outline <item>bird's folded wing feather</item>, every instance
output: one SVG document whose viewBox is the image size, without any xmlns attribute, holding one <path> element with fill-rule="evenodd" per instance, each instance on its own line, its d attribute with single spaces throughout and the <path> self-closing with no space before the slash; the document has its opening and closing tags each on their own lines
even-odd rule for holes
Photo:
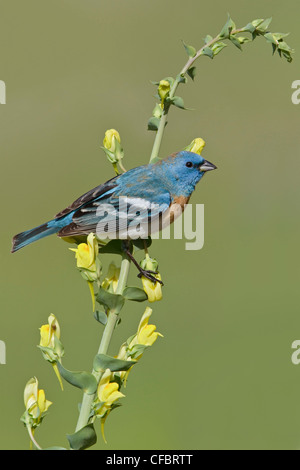
<svg viewBox="0 0 300 470">
<path fill-rule="evenodd" d="M 105 183 L 94 188 L 78 198 L 70 205 L 55 215 L 55 219 L 63 217 L 76 210 L 83 206 L 83 205 L 100 197 L 103 195 L 104 197 L 109 192 L 113 190 L 117 187 L 117 183 L 114 181 L 118 178 L 115 177 Z"/>
<path fill-rule="evenodd" d="M 114 231 L 121 232 L 138 223 L 143 224 L 151 222 L 151 224 L 167 211 L 171 203 L 171 197 L 169 192 L 150 181 L 146 184 L 132 183 L 124 183 L 120 177 L 116 179 L 113 188 L 108 184 L 103 185 L 91 191 L 76 201 L 68 208 L 69 212 L 74 211 L 72 222 L 61 230 L 58 235 L 64 237 L 87 234 L 91 232 L 97 233 L 105 231 L 108 236 Z M 66 210 L 59 214 L 66 214 Z"/>
</svg>

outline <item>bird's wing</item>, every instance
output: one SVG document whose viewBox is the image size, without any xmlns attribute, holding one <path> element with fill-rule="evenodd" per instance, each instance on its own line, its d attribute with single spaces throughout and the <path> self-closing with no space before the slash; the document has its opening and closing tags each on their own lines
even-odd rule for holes
<svg viewBox="0 0 300 470">
<path fill-rule="evenodd" d="M 146 238 L 152 232 L 149 228 L 149 222 L 152 226 L 158 226 L 160 218 L 169 208 L 171 201 L 170 193 L 162 188 L 157 187 L 152 180 L 152 186 L 150 180 L 147 184 L 125 184 L 121 183 L 85 204 L 80 206 L 73 215 L 72 222 L 61 230 L 58 235 L 61 237 L 68 237 L 88 234 L 91 232 L 96 233 L 99 239 L 108 238 Z"/>
<path fill-rule="evenodd" d="M 117 187 L 117 183 L 116 181 L 118 177 L 111 178 L 112 179 L 101 185 L 100 185 L 81 196 L 77 199 L 70 205 L 66 208 L 55 215 L 55 219 L 63 217 L 78 209 L 89 202 L 106 195 L 108 193 L 113 191 Z"/>
</svg>

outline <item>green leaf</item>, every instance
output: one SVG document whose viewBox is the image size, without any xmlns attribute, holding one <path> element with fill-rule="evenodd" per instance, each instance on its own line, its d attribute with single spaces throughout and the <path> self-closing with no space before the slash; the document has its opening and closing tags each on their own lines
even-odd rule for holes
<svg viewBox="0 0 300 470">
<path fill-rule="evenodd" d="M 213 40 L 213 37 L 211 35 L 207 35 L 204 40 L 205 44 L 207 44 Z"/>
<path fill-rule="evenodd" d="M 268 42 L 272 42 L 271 43 L 276 45 L 276 46 L 278 45 L 278 41 L 273 34 L 274 33 L 267 33 L 263 35 Z"/>
<path fill-rule="evenodd" d="M 229 39 L 230 39 L 230 40 L 238 49 L 242 51 L 242 48 L 240 43 L 238 39 L 233 35 L 231 35 Z"/>
<path fill-rule="evenodd" d="M 235 38 L 237 38 L 237 40 L 241 43 L 239 44 L 244 44 L 252 41 L 251 40 L 249 37 L 244 37 L 240 36 Z"/>
<path fill-rule="evenodd" d="M 103 354 L 99 354 L 95 356 L 93 364 L 94 369 L 99 372 L 103 372 L 107 369 L 109 369 L 113 372 L 122 371 L 126 371 L 136 364 L 136 361 L 126 361 L 122 360 Z"/>
<path fill-rule="evenodd" d="M 184 74 L 178 74 L 176 78 L 177 82 L 180 83 L 186 83 L 187 81 L 187 79 Z"/>
<path fill-rule="evenodd" d="M 67 438 L 70 444 L 71 449 L 76 450 L 83 450 L 88 448 L 97 443 L 97 438 L 93 424 L 88 424 L 75 433 L 70 435 L 67 435 Z"/>
<path fill-rule="evenodd" d="M 197 52 L 196 49 L 192 46 L 185 44 L 183 40 L 183 44 L 186 51 L 189 57 L 193 58 L 193 56 L 194 58 Z"/>
<path fill-rule="evenodd" d="M 107 322 L 107 316 L 105 312 L 97 310 L 94 314 L 94 318 L 100 323 L 105 326 Z"/>
<path fill-rule="evenodd" d="M 57 366 L 61 376 L 70 384 L 81 389 L 88 394 L 92 394 L 96 392 L 97 388 L 97 381 L 95 377 L 91 374 L 84 371 L 76 372 L 70 371 L 64 368 L 61 363 L 57 362 Z"/>
<path fill-rule="evenodd" d="M 148 298 L 148 297 L 144 290 L 140 288 L 136 287 L 127 287 L 123 292 L 123 296 L 128 300 L 140 302 L 146 301 Z"/>
<path fill-rule="evenodd" d="M 103 150 L 107 157 L 110 162 L 113 163 L 116 161 L 116 158 L 114 153 L 104 147 L 101 147 L 102 151 Z"/>
<path fill-rule="evenodd" d="M 161 104 L 156 103 L 156 104 L 152 112 L 152 116 L 157 118 L 160 119 L 162 115 L 162 109 L 160 105 Z"/>
<path fill-rule="evenodd" d="M 283 55 L 289 64 L 290 63 L 294 60 L 293 59 L 291 55 L 291 53 L 289 53 L 283 52 Z"/>
<path fill-rule="evenodd" d="M 293 51 L 289 45 L 285 42 L 283 41 L 279 41 L 278 46 L 279 49 L 286 52 L 293 52 Z"/>
<path fill-rule="evenodd" d="M 105 254 L 123 254 L 124 252 L 123 248 L 123 244 L 122 240 L 112 240 L 102 246 L 99 246 L 99 252 Z"/>
<path fill-rule="evenodd" d="M 45 360 L 51 363 L 56 363 L 58 359 L 58 358 L 57 354 L 53 351 L 53 348 L 45 347 L 38 345 L 36 346 L 40 349 Z"/>
<path fill-rule="evenodd" d="M 181 109 L 187 109 L 184 106 L 184 102 L 182 98 L 178 96 L 176 96 L 172 98 L 172 104 L 177 107 Z"/>
<path fill-rule="evenodd" d="M 150 236 L 146 239 L 140 239 L 132 240 L 133 245 L 139 250 L 145 250 L 145 244 L 148 249 L 151 246 L 152 242 L 152 240 Z"/>
<path fill-rule="evenodd" d="M 226 47 L 227 47 L 227 44 L 223 42 L 219 41 L 221 42 L 218 42 L 211 46 L 211 48 L 215 57 L 217 55 Z"/>
<path fill-rule="evenodd" d="M 256 28 L 259 32 L 263 32 L 263 33 L 267 31 L 270 24 L 272 20 L 272 16 L 271 18 L 268 18 L 259 24 Z"/>
<path fill-rule="evenodd" d="M 169 82 L 171 88 L 173 86 L 175 79 L 172 77 L 166 77 L 162 80 L 165 80 Z"/>
<path fill-rule="evenodd" d="M 156 117 L 151 117 L 148 122 L 148 130 L 155 131 L 157 131 L 160 123 L 160 119 Z"/>
<path fill-rule="evenodd" d="M 187 73 L 192 80 L 194 81 L 196 74 L 196 67 L 194 66 L 192 67 L 190 67 L 187 71 Z"/>
<path fill-rule="evenodd" d="M 231 33 L 236 27 L 235 23 L 233 21 L 229 15 L 226 23 L 221 31 L 219 36 L 221 40 L 222 39 L 229 38 L 229 37 Z"/>
<path fill-rule="evenodd" d="M 133 358 L 140 356 L 145 350 L 145 349 L 149 347 L 150 346 L 139 344 L 135 344 L 128 352 L 128 356 Z"/>
<path fill-rule="evenodd" d="M 124 304 L 125 300 L 123 296 L 109 292 L 101 287 L 100 286 L 96 299 L 98 303 L 99 303 L 116 314 L 118 314 L 121 310 Z"/>
<path fill-rule="evenodd" d="M 257 29 L 257 27 L 261 25 L 265 20 L 263 19 L 257 19 L 255 20 L 254 20 L 250 23 L 255 27 L 253 28 Z"/>
<path fill-rule="evenodd" d="M 283 39 L 283 38 L 288 36 L 291 34 L 289 33 L 273 33 L 273 37 L 279 41 Z"/>
<path fill-rule="evenodd" d="M 43 450 L 51 451 L 52 450 L 67 450 L 66 448 L 58 446 L 51 446 L 53 447 L 43 448 Z"/>
<path fill-rule="evenodd" d="M 252 34 L 253 34 L 256 28 L 252 23 L 250 23 L 248 24 L 239 31 L 244 32 L 248 32 Z"/>
<path fill-rule="evenodd" d="M 202 51 L 201 55 L 205 55 L 211 58 L 212 60 L 214 56 L 214 54 L 211 48 L 209 47 L 205 47 Z"/>
</svg>

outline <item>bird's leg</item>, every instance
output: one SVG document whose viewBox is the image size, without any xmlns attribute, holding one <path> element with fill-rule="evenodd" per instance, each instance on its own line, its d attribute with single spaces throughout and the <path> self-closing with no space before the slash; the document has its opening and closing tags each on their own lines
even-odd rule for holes
<svg viewBox="0 0 300 470">
<path fill-rule="evenodd" d="M 145 270 L 142 268 L 134 257 L 131 251 L 130 246 L 128 241 L 124 241 L 122 245 L 124 251 L 128 257 L 133 263 L 135 265 L 139 272 L 138 277 L 140 278 L 143 276 L 148 279 L 154 283 L 158 282 L 162 285 L 164 285 L 162 281 L 156 278 L 154 275 L 158 274 L 157 272 L 148 270 Z"/>
</svg>

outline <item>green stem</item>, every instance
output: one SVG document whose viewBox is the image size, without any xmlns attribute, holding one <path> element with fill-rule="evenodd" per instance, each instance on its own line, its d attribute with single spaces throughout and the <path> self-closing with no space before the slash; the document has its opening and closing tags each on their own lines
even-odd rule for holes
<svg viewBox="0 0 300 470">
<path fill-rule="evenodd" d="M 38 450 L 42 450 L 42 449 L 37 442 L 34 437 L 34 433 L 33 430 L 30 425 L 27 425 L 27 430 L 32 443 L 33 443 Z"/>
<path fill-rule="evenodd" d="M 102 337 L 98 351 L 98 354 L 106 354 L 108 350 L 110 343 L 119 315 L 114 313 L 113 311 L 109 311 L 108 318 Z M 92 405 L 96 394 L 90 394 L 84 393 L 79 416 L 78 421 L 76 427 L 76 432 L 88 424 L 90 416 Z M 122 294 L 126 286 L 129 273 L 130 265 L 130 261 L 125 254 L 123 255 L 118 285 L 116 290 L 116 294 Z M 98 383 L 100 380 L 103 373 L 98 371 L 93 370 L 92 373 L 95 377 Z"/>
<path fill-rule="evenodd" d="M 166 110 L 164 109 L 158 128 L 155 139 L 150 158 L 150 163 L 155 162 L 159 155 L 159 152 L 165 128 L 167 122 L 167 118 L 170 106 Z M 199 49 L 194 57 L 190 57 L 189 59 L 179 74 L 179 76 L 185 75 L 189 69 L 197 59 L 201 56 L 204 49 L 213 45 L 220 40 L 220 35 L 218 35 Z M 176 78 L 169 93 L 169 98 L 172 99 L 175 95 L 177 88 L 180 83 L 180 81 Z M 231 34 L 238 34 L 241 30 L 232 30 Z"/>
</svg>

